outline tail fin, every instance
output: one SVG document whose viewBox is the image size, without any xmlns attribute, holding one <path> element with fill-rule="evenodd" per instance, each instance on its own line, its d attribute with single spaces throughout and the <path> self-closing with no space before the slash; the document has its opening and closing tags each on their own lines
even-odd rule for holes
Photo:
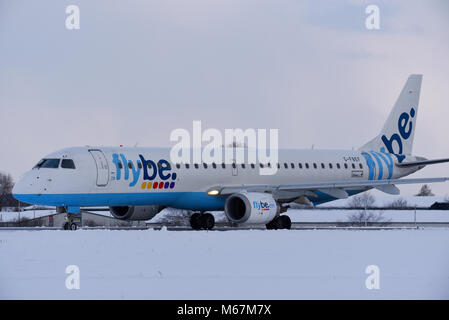
<svg viewBox="0 0 449 320">
<path fill-rule="evenodd" d="M 414 133 L 416 126 L 416 122 L 418 111 L 418 106 L 422 79 L 422 75 L 410 75 L 379 135 L 361 147 L 359 150 L 368 151 L 377 151 L 395 154 L 400 162 L 405 158 L 405 155 L 410 155 L 412 152 Z"/>
</svg>

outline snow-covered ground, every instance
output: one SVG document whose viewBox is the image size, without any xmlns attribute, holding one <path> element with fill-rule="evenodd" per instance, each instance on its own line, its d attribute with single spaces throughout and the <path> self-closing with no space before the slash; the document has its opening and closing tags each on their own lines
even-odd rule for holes
<svg viewBox="0 0 449 320">
<path fill-rule="evenodd" d="M 148 230 L 140 231 L 79 230 L 75 232 L 63 231 L 0 231 L 0 299 L 24 298 L 39 299 L 51 298 L 62 299 L 142 298 L 161 299 L 283 299 L 311 298 L 339 299 L 440 298 L 449 299 L 449 229 L 425 229 L 421 230 L 354 231 L 335 230 L 331 231 L 228 231 L 224 232 Z M 80 289 L 68 290 L 65 285 L 67 265 L 78 265 L 80 272 Z M 379 266 L 380 289 L 367 290 L 365 283 L 368 276 L 365 272 L 368 265 Z"/>
<path fill-rule="evenodd" d="M 373 191 L 368 192 L 373 196 L 375 201 L 373 206 L 378 207 L 387 207 L 396 200 L 401 199 L 406 201 L 408 206 L 413 207 L 419 207 L 426 208 L 430 207 L 433 203 L 438 202 L 449 202 L 449 196 L 447 195 L 423 196 L 403 195 L 390 195 Z M 337 200 L 321 204 L 319 207 L 348 207 L 353 197 L 349 197 L 349 198 Z"/>
<path fill-rule="evenodd" d="M 299 209 L 298 209 L 294 209 L 287 212 L 293 223 L 294 222 L 347 222 L 351 221 L 351 216 L 362 211 L 358 210 L 346 210 L 342 209 L 334 210 Z M 382 218 L 379 222 L 414 222 L 415 210 L 368 210 L 368 212 L 376 216 L 380 216 Z M 416 222 L 449 222 L 449 210 L 416 210 Z"/>
</svg>

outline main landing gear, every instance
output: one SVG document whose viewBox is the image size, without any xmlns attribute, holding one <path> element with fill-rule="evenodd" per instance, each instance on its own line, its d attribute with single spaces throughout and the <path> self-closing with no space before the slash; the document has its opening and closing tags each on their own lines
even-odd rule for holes
<svg viewBox="0 0 449 320">
<path fill-rule="evenodd" d="M 190 223 L 191 227 L 195 230 L 201 230 L 199 229 L 209 230 L 213 229 L 213 228 L 215 224 L 215 220 L 214 216 L 210 213 L 206 213 L 200 212 L 202 213 L 194 213 L 190 218 Z"/>
<path fill-rule="evenodd" d="M 267 230 L 287 229 L 291 229 L 291 220 L 288 216 L 284 215 L 281 215 L 273 220 L 267 224 L 266 225 Z"/>
</svg>

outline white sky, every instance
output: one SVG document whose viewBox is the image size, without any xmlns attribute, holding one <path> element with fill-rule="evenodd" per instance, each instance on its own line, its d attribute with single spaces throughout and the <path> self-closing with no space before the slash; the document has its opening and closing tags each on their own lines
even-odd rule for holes
<svg viewBox="0 0 449 320">
<path fill-rule="evenodd" d="M 267 1 L 256 0 L 126 1 L 34 1 L 0 0 L 0 170 L 11 173 L 16 180 L 45 154 L 67 146 L 88 145 L 171 146 L 170 133 L 175 128 L 191 129 L 193 120 L 201 120 L 204 128 L 279 128 L 280 147 L 292 148 L 347 149 L 356 148 L 377 135 L 409 74 L 424 73 L 414 152 L 428 158 L 449 157 L 449 130 L 446 122 L 449 117 L 449 1 Z M 71 4 L 79 5 L 81 13 L 81 30 L 72 31 L 65 29 L 65 7 Z M 370 31 L 365 28 L 365 6 L 373 3 L 380 7 L 380 31 Z M 449 176 L 449 163 L 426 168 L 414 177 Z M 432 185 L 433 190 L 441 194 L 449 194 L 449 183 Z M 405 194 L 416 192 L 419 186 L 400 186 Z"/>
</svg>

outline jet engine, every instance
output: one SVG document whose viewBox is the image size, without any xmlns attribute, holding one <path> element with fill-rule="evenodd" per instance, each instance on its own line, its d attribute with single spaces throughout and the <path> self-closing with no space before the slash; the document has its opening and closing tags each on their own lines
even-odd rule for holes
<svg viewBox="0 0 449 320">
<path fill-rule="evenodd" d="M 152 218 L 157 214 L 165 208 L 163 206 L 155 205 L 148 206 L 118 206 L 110 207 L 110 212 L 114 218 L 124 220 L 148 220 Z"/>
<path fill-rule="evenodd" d="M 247 192 L 241 192 L 229 196 L 225 204 L 225 213 L 228 219 L 232 222 L 240 224 L 267 224 L 277 217 L 280 213 L 280 207 L 274 199 L 272 195 L 267 193 Z"/>
</svg>

